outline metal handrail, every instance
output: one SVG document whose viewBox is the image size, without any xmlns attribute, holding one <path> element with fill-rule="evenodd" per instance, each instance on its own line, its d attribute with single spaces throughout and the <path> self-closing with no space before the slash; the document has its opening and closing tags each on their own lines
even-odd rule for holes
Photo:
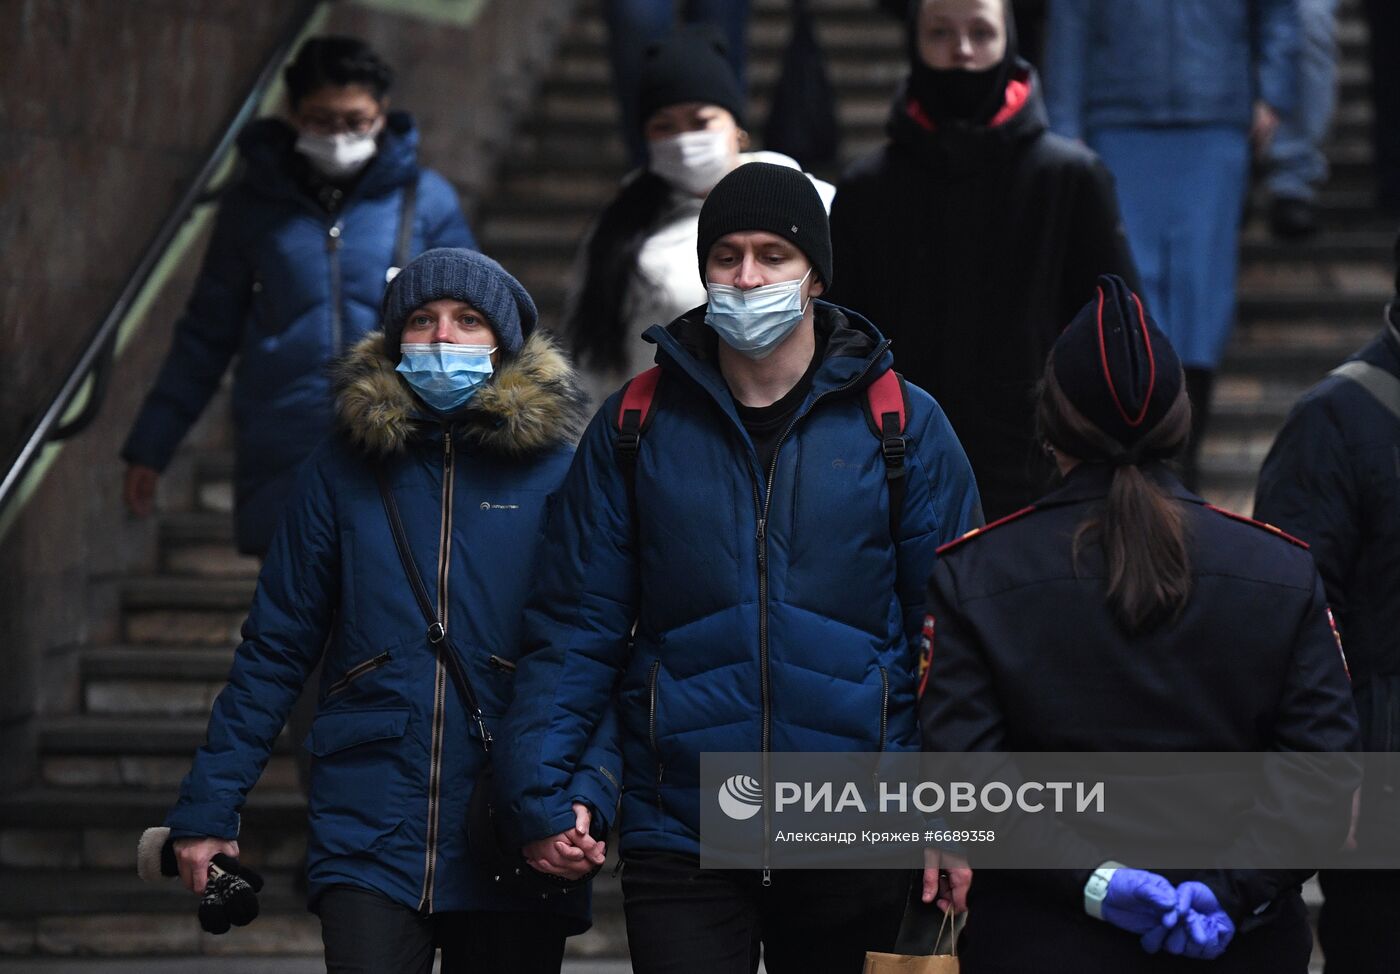
<svg viewBox="0 0 1400 974">
<path fill-rule="evenodd" d="M 301 0 L 295 13 L 241 104 L 229 119 L 197 173 L 146 248 L 134 271 L 66 376 L 61 388 L 31 427 L 0 480 L 0 523 L 5 523 L 8 506 L 14 502 L 23 481 L 46 445 L 65 439 L 83 430 L 96 416 L 102 405 L 120 326 L 138 300 L 154 270 L 189 217 L 201 202 L 207 202 L 206 193 L 233 147 L 240 131 L 256 114 L 263 99 L 318 7 L 330 0 Z M 63 418 L 88 380 L 93 380 L 88 397 L 77 416 L 64 423 Z"/>
</svg>

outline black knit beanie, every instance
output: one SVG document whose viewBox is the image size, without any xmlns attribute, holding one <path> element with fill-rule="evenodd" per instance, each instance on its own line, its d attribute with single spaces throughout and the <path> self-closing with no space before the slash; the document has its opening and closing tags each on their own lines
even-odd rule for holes
<svg viewBox="0 0 1400 974">
<path fill-rule="evenodd" d="M 382 301 L 380 319 L 385 338 L 385 354 L 396 363 L 401 359 L 401 338 L 408 314 L 433 300 L 454 299 L 468 303 L 484 314 L 495 332 L 500 350 L 509 356 L 518 352 L 537 322 L 537 309 L 527 290 L 496 261 L 478 252 L 462 248 L 437 248 L 425 252 L 414 259 L 389 283 Z"/>
<path fill-rule="evenodd" d="M 696 102 L 720 106 L 729 111 L 742 126 L 745 98 L 741 85 L 726 56 L 727 47 L 721 34 L 710 25 L 690 25 L 678 29 L 666 38 L 651 45 L 644 51 L 640 79 L 640 121 L 643 125 L 657 110 L 681 103 Z"/>
<path fill-rule="evenodd" d="M 1055 443 L 1080 459 L 1118 459 L 1135 463 L 1134 445 L 1155 427 L 1175 403 L 1183 384 L 1182 364 L 1168 339 L 1146 312 L 1140 298 L 1116 275 L 1100 276 L 1096 295 L 1064 330 L 1052 349 L 1054 377 L 1064 395 L 1086 420 L 1126 449 L 1124 458 L 1100 458 L 1102 450 L 1084 443 Z"/>
<path fill-rule="evenodd" d="M 701 278 L 705 280 L 708 255 L 716 241 L 728 234 L 743 231 L 766 231 L 789 240 L 807 256 L 825 286 L 829 288 L 833 278 L 833 257 L 827 212 L 820 196 L 807 175 L 797 169 L 766 163 L 754 162 L 741 165 L 723 178 L 708 195 L 700 212 L 698 226 L 698 255 Z"/>
</svg>

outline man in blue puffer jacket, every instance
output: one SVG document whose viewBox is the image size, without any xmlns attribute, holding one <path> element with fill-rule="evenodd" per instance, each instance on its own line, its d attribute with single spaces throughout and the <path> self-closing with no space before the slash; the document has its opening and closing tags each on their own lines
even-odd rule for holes
<svg viewBox="0 0 1400 974">
<path fill-rule="evenodd" d="M 911 875 L 897 872 L 786 873 L 699 870 L 699 767 L 701 751 L 917 751 L 915 643 L 922 623 L 922 591 L 939 546 L 981 523 L 978 493 L 966 456 L 940 408 L 924 391 L 908 385 L 903 514 L 893 520 L 882 443 L 867 423 L 867 389 L 894 365 L 887 342 L 869 322 L 837 306 L 814 301 L 833 278 L 826 211 L 807 177 L 795 170 L 755 162 L 733 171 L 711 192 L 700 215 L 698 253 L 709 304 L 645 335 L 658 345 L 659 385 L 629 476 L 617 456 L 622 391 L 610 397 L 587 430 L 547 529 L 549 550 L 526 613 L 524 651 L 500 752 L 502 784 L 529 860 L 545 872 L 562 865 L 551 843 L 573 823 L 570 782 L 617 683 L 625 770 L 620 835 L 629 941 L 635 971 L 743 970 L 762 939 L 769 971 L 861 970 L 865 949 L 890 949 L 903 912 Z"/>
<path fill-rule="evenodd" d="M 125 502 L 138 517 L 151 511 L 158 476 L 217 388 L 235 356 L 234 396 L 236 537 L 241 552 L 264 555 L 300 464 L 332 426 L 331 363 L 375 325 L 388 269 L 431 247 L 476 247 L 451 185 L 440 175 L 417 165 L 418 133 L 409 114 L 387 111 L 391 71 L 361 41 L 329 36 L 307 41 L 286 71 L 291 120 L 260 119 L 238 137 L 245 173 L 223 198 L 203 265 L 165 362 L 121 452 L 128 465 Z"/>
</svg>

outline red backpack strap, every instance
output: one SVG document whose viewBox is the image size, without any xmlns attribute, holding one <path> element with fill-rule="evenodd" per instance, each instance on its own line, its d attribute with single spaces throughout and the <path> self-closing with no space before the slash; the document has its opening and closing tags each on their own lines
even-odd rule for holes
<svg viewBox="0 0 1400 974">
<path fill-rule="evenodd" d="M 661 373 L 660 366 L 655 366 L 633 377 L 624 388 L 617 418 L 618 437 L 617 448 L 620 458 L 630 463 L 635 460 L 639 447 L 641 433 L 645 430 L 650 420 L 652 406 Z"/>
<path fill-rule="evenodd" d="M 907 484 L 905 461 L 907 443 L 904 434 L 907 424 L 907 403 L 903 379 L 892 369 L 888 369 L 866 388 L 866 400 L 868 417 L 872 430 L 881 441 L 881 451 L 885 462 L 889 499 L 891 537 L 898 541 Z"/>
</svg>

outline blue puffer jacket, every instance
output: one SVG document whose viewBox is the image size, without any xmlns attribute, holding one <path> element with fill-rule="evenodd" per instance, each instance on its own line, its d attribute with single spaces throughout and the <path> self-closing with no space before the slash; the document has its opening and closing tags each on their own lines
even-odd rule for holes
<svg viewBox="0 0 1400 974">
<path fill-rule="evenodd" d="M 865 387 L 893 364 L 888 344 L 868 322 L 841 308 L 817 302 L 817 331 L 827 337 L 825 357 L 771 470 L 763 470 L 715 361 L 716 338 L 697 311 L 645 334 L 656 343 L 663 375 L 636 463 L 634 525 L 624 476 L 614 452 L 620 392 L 607 401 L 584 436 L 547 532 L 550 553 L 526 614 L 526 644 L 501 754 L 501 785 L 525 840 L 555 834 L 570 822 L 570 783 L 617 684 L 623 743 L 622 849 L 698 853 L 700 752 L 710 751 L 917 750 L 915 651 L 926 582 L 938 547 L 981 522 L 977 490 L 966 456 L 940 408 L 924 391 L 908 386 L 908 484 L 898 543 L 892 543 L 884 459 L 865 414 Z"/>
<path fill-rule="evenodd" d="M 1283 115 L 1292 111 L 1296 105 L 1301 31 L 1296 0 L 1056 0 L 1050 5 L 1044 71 L 1047 105 L 1053 130 L 1066 137 L 1084 139 L 1089 131 L 1109 127 L 1208 125 L 1251 126 L 1253 103 L 1260 98 Z"/>
<path fill-rule="evenodd" d="M 235 494 L 237 537 L 241 551 L 265 552 L 278 517 L 291 494 L 298 466 L 333 426 L 330 364 L 376 324 L 387 271 L 393 260 L 405 185 L 418 180 L 410 257 L 435 246 L 476 247 L 451 185 L 437 173 L 417 166 L 418 135 L 408 114 L 390 114 L 376 155 L 333 216 L 312 198 L 297 175 L 306 165 L 293 149 L 297 133 L 282 121 L 267 118 L 251 124 L 238 138 L 246 172 L 223 198 L 203 265 L 165 362 L 121 452 L 126 461 L 164 470 L 182 438 L 213 396 L 231 360 L 237 355 L 232 404 L 236 436 Z"/>
<path fill-rule="evenodd" d="M 473 409 L 450 430 L 424 418 L 382 351 L 382 335 L 374 332 L 349 355 L 337 407 L 340 431 L 309 458 L 269 553 L 227 684 L 215 703 L 207 734 L 166 823 L 178 834 L 236 838 L 240 812 L 309 673 L 326 647 L 318 712 L 305 745 L 314 757 L 310 782 L 308 876 L 312 901 L 331 885 L 348 884 L 377 891 L 406 906 L 430 911 L 547 909 L 561 911 L 587 927 L 588 895 L 570 893 L 543 904 L 505 896 L 469 863 L 465 825 L 468 799 L 484 753 L 454 684 L 426 638 L 426 627 L 398 557 L 372 471 L 385 464 L 417 565 L 496 736 L 512 693 L 511 676 L 521 643 L 522 611 L 530 583 L 540 566 L 538 546 L 547 503 L 565 476 L 584 401 L 563 355 L 539 332 L 472 398 Z M 616 809 L 621 765 L 613 722 L 604 722 L 568 789 L 570 799 L 589 803 L 605 829 Z"/>
</svg>

